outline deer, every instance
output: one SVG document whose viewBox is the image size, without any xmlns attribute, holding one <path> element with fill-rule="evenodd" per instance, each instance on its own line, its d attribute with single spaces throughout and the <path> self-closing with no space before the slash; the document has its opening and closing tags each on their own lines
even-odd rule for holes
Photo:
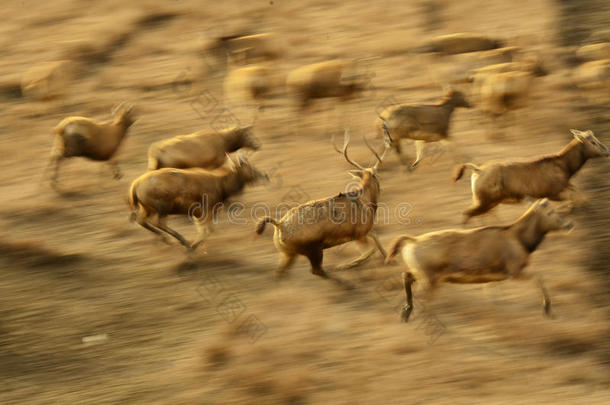
<svg viewBox="0 0 610 405">
<path fill-rule="evenodd" d="M 276 279 L 282 279 L 288 270 L 294 263 L 298 255 L 307 257 L 311 265 L 311 273 L 322 278 L 331 278 L 322 267 L 323 250 L 355 240 L 365 249 L 373 242 L 375 246 L 351 261 L 338 267 L 338 269 L 346 269 L 355 267 L 367 260 L 375 253 L 376 247 L 384 258 L 386 253 L 375 235 L 372 231 L 380 192 L 380 185 L 377 176 L 378 169 L 390 147 L 389 134 L 386 133 L 383 152 L 379 155 L 364 138 L 366 144 L 377 160 L 372 167 L 364 167 L 350 158 L 347 151 L 350 140 L 348 127 L 345 131 L 343 149 L 339 150 L 333 141 L 333 147 L 355 169 L 347 172 L 360 183 L 354 190 L 325 198 L 307 202 L 291 209 L 278 220 L 268 216 L 260 218 L 256 226 L 256 233 L 261 236 L 268 222 L 274 226 L 274 244 L 280 255 L 280 263 L 276 273 Z"/>
<path fill-rule="evenodd" d="M 570 183 L 570 179 L 578 172 L 589 159 L 610 156 L 610 151 L 607 146 L 600 142 L 591 130 L 583 131 L 571 129 L 574 139 L 558 153 L 521 161 L 492 161 L 479 166 L 472 163 L 461 164 L 456 168 L 453 180 L 457 182 L 462 176 L 467 168 L 472 170 L 471 183 L 473 198 L 473 205 L 464 212 L 464 225 L 472 217 L 486 213 L 499 204 L 520 202 L 526 197 L 536 199 L 545 197 L 554 201 L 564 201 L 571 196 L 574 204 L 575 187 Z"/>
<path fill-rule="evenodd" d="M 242 148 L 257 150 L 261 147 L 261 143 L 252 132 L 253 125 L 235 126 L 217 131 L 213 130 L 203 130 L 187 135 L 180 135 L 155 142 L 150 145 L 148 152 L 148 170 L 155 170 L 168 167 L 179 168 L 188 168 L 197 167 L 207 169 L 212 169 L 222 166 L 226 161 L 228 153 L 234 152 Z"/>
<path fill-rule="evenodd" d="M 147 172 L 133 181 L 130 187 L 128 197 L 132 213 L 130 219 L 158 236 L 166 243 L 165 234 L 172 236 L 189 251 L 193 251 L 205 241 L 212 231 L 212 223 L 216 220 L 218 212 L 226 200 L 241 193 L 245 186 L 260 181 L 268 181 L 268 176 L 254 167 L 242 154 L 238 152 L 238 159 L 233 165 L 230 169 L 225 167 L 215 170 L 208 170 L 200 168 L 179 169 L 173 168 L 165 168 Z M 198 238 L 191 244 L 180 234 L 167 225 L 166 220 L 169 215 L 188 216 L 197 228 Z"/>
<path fill-rule="evenodd" d="M 243 65 L 265 61 L 273 61 L 278 59 L 283 52 L 279 43 L 277 35 L 269 32 L 264 33 L 249 34 L 243 33 L 219 37 L 208 44 L 204 52 L 206 57 L 211 57 L 216 68 L 223 68 L 228 65 L 228 61 L 223 58 L 229 58 L 238 54 Z"/>
<path fill-rule="evenodd" d="M 400 252 L 408 270 L 402 273 L 406 302 L 401 311 L 401 320 L 407 323 L 413 308 L 413 299 L 412 284 L 419 281 L 423 284 L 426 297 L 430 298 L 440 283 L 481 283 L 496 282 L 510 279 L 519 280 L 529 280 L 533 277 L 523 271 L 528 264 L 529 256 L 538 248 L 548 232 L 573 229 L 573 224 L 553 208 L 547 198 L 534 202 L 523 215 L 511 224 L 500 226 L 488 226 L 465 230 L 448 229 L 415 236 L 403 235 L 396 238 L 390 246 L 385 262 L 387 264 Z M 551 301 L 541 277 L 534 277 L 542 293 L 544 315 L 551 318 Z"/>
<path fill-rule="evenodd" d="M 26 71 L 21 78 L 21 91 L 23 95 L 34 100 L 50 100 L 59 97 L 65 96 L 68 89 L 70 80 L 73 73 L 71 70 L 71 62 L 67 60 L 61 60 L 57 61 L 48 62 L 34 66 Z"/>
<path fill-rule="evenodd" d="M 447 55 L 489 50 L 496 49 L 504 46 L 503 41 L 478 34 L 472 33 L 454 33 L 435 37 L 426 44 L 414 49 L 415 52 L 424 53 L 432 52 Z"/>
<path fill-rule="evenodd" d="M 548 73 L 539 58 L 531 58 L 520 61 L 487 66 L 476 71 L 472 76 L 473 90 L 481 111 L 489 116 L 494 123 L 502 116 L 513 110 L 517 110 L 532 102 L 530 93 L 535 77 L 545 77 Z"/>
<path fill-rule="evenodd" d="M 295 69 L 289 72 L 286 78 L 286 86 L 294 95 L 299 101 L 301 110 L 305 109 L 310 106 L 313 100 L 317 99 L 333 97 L 339 97 L 343 100 L 349 100 L 367 88 L 369 84 L 369 77 L 364 74 L 357 74 L 354 72 L 356 65 L 354 61 L 337 59 L 306 65 Z"/>
<path fill-rule="evenodd" d="M 450 121 L 455 108 L 461 107 L 466 108 L 471 108 L 471 104 L 466 99 L 462 92 L 448 89 L 442 99 L 436 104 L 401 104 L 388 107 L 380 113 L 376 121 L 378 135 L 384 134 L 384 126 L 391 130 L 392 144 L 401 162 L 405 164 L 401 154 L 402 149 L 400 143 L 401 139 L 410 139 L 415 140 L 416 158 L 407 169 L 413 171 L 421 161 L 426 143 L 435 142 L 441 142 L 453 148 L 449 140 L 449 133 Z"/>
<path fill-rule="evenodd" d="M 129 129 L 135 121 L 133 110 L 133 105 L 127 105 L 123 102 L 112 109 L 113 120 L 109 121 L 99 122 L 86 117 L 74 116 L 63 119 L 53 130 L 55 138 L 50 160 L 46 171 L 53 167 L 51 182 L 53 188 L 58 189 L 57 182 L 60 165 L 66 159 L 76 157 L 83 157 L 91 160 L 107 162 L 111 168 L 115 179 L 119 179 L 123 176 L 114 157 L 119 147 L 126 136 Z"/>
</svg>

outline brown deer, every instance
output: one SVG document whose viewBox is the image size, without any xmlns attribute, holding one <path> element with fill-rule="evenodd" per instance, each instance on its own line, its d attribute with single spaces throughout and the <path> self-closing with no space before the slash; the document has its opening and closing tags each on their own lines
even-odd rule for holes
<svg viewBox="0 0 610 405">
<path fill-rule="evenodd" d="M 51 178 L 51 185 L 57 190 L 57 182 L 60 165 L 65 159 L 75 157 L 84 157 L 96 161 L 106 161 L 110 166 L 116 180 L 122 176 L 117 163 L 113 158 L 131 126 L 135 121 L 132 105 L 121 103 L 112 109 L 113 121 L 97 122 L 89 118 L 74 116 L 63 119 L 54 129 L 55 141 L 47 170 L 53 165 L 53 174 Z"/>
<path fill-rule="evenodd" d="M 339 97 L 343 100 L 348 100 L 363 91 L 368 87 L 369 77 L 362 73 L 356 73 L 356 62 L 350 60 L 336 59 L 303 66 L 290 71 L 286 77 L 286 85 L 289 90 L 297 99 L 302 110 L 311 105 L 312 100 L 333 97 Z"/>
<path fill-rule="evenodd" d="M 472 33 L 454 33 L 435 37 L 426 44 L 419 47 L 415 48 L 415 52 L 424 53 L 433 52 L 441 54 L 449 55 L 496 49 L 503 46 L 503 41 L 478 34 Z"/>
<path fill-rule="evenodd" d="M 402 104 L 389 107 L 380 113 L 376 123 L 379 135 L 384 134 L 384 125 L 391 131 L 392 139 L 392 144 L 401 160 L 404 164 L 401 153 L 401 139 L 411 139 L 415 141 L 416 153 L 416 160 L 410 165 L 409 170 L 414 170 L 420 162 L 423 155 L 425 144 L 440 141 L 453 148 L 452 144 L 448 140 L 451 117 L 456 107 L 472 108 L 461 91 L 449 90 L 437 104 L 426 104 L 422 105 L 412 104 Z"/>
<path fill-rule="evenodd" d="M 237 126 L 217 131 L 213 130 L 203 130 L 187 135 L 181 135 L 155 142 L 150 145 L 148 152 L 148 170 L 155 170 L 168 167 L 177 168 L 188 168 L 197 167 L 207 169 L 213 169 L 221 166 L 227 161 L 227 153 L 234 152 L 242 148 L 257 150 L 261 147 L 261 143 L 252 132 L 252 125 Z"/>
<path fill-rule="evenodd" d="M 527 197 L 535 199 L 542 198 L 548 198 L 555 201 L 563 201 L 576 191 L 570 180 L 590 158 L 605 157 L 610 156 L 610 150 L 596 138 L 592 131 L 582 131 L 571 129 L 574 139 L 559 153 L 524 161 L 494 162 L 489 162 L 480 166 L 470 163 L 459 165 L 456 169 L 453 181 L 459 181 L 467 167 L 473 171 L 471 179 L 473 199 L 473 206 L 464 212 L 464 224 L 472 217 L 483 214 L 489 211 L 497 205 L 504 202 L 518 202 Z"/>
<path fill-rule="evenodd" d="M 246 34 L 244 33 L 219 37 L 208 44 L 204 52 L 206 57 L 210 57 L 217 69 L 226 67 L 229 63 L 229 59 L 238 55 L 242 60 L 244 65 L 264 61 L 270 61 L 277 60 L 283 52 L 279 37 L 274 33 L 268 33 Z"/>
<path fill-rule="evenodd" d="M 206 237 L 211 233 L 211 223 L 215 220 L 218 210 L 227 199 L 242 192 L 245 186 L 262 179 L 268 180 L 268 176 L 250 164 L 242 155 L 238 154 L 238 160 L 233 169 L 229 170 L 224 168 L 213 171 L 197 168 L 184 169 L 166 168 L 147 172 L 132 182 L 129 192 L 129 202 L 132 210 L 131 221 L 137 221 L 139 225 L 158 235 L 166 242 L 163 232 L 175 238 L 189 250 L 194 250 L 205 241 Z M 168 215 L 177 215 L 188 216 L 196 225 L 198 232 L 198 239 L 193 243 L 188 243 L 185 238 L 166 224 L 166 220 Z"/>
<path fill-rule="evenodd" d="M 559 230 L 570 230 L 573 224 L 554 211 L 546 199 L 537 201 L 517 220 L 510 225 L 500 226 L 489 226 L 466 230 L 445 230 L 423 234 L 416 237 L 405 235 L 399 237 L 393 241 L 386 258 L 386 264 L 401 251 L 403 259 L 409 270 L 403 274 L 403 278 L 406 297 L 406 303 L 401 312 L 402 321 L 407 322 L 413 309 L 412 291 L 411 286 L 415 281 L 424 283 L 428 298 L 439 283 L 484 283 L 509 279 L 527 280 L 531 278 L 522 271 L 527 266 L 529 258 L 543 240 L 548 232 Z M 547 292 L 540 278 L 536 278 L 543 296 L 543 306 L 545 315 L 550 316 L 551 303 Z"/>
<path fill-rule="evenodd" d="M 323 250 L 352 241 L 357 241 L 362 247 L 367 248 L 372 240 L 381 254 L 385 257 L 385 252 L 376 237 L 371 231 L 375 218 L 380 189 L 377 171 L 390 145 L 387 133 L 384 150 L 380 156 L 367 142 L 367 145 L 378 161 L 373 166 L 367 169 L 349 158 L 347 151 L 350 139 L 349 130 L 346 128 L 342 152 L 333 144 L 337 152 L 343 155 L 347 162 L 357 169 L 348 173 L 359 181 L 359 186 L 355 190 L 330 197 L 305 203 L 291 209 L 279 220 L 268 217 L 261 218 L 257 223 L 256 234 L 262 234 L 268 222 L 275 226 L 274 239 L 275 245 L 280 254 L 280 264 L 276 274 L 278 278 L 284 276 L 286 272 L 294 263 L 297 255 L 306 256 L 310 261 L 312 273 L 323 278 L 330 278 L 322 268 Z M 366 261 L 374 252 L 375 247 L 346 264 L 339 267 L 343 269 L 354 267 Z"/>
</svg>

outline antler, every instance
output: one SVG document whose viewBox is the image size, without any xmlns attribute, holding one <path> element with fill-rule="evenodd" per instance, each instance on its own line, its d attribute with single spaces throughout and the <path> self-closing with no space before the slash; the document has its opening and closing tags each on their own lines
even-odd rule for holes
<svg viewBox="0 0 610 405">
<path fill-rule="evenodd" d="M 382 125 L 384 132 L 384 145 L 386 145 L 388 149 L 390 148 L 393 141 L 393 139 L 391 135 L 387 126 L 387 124 L 384 119 L 384 121 Z"/>
<path fill-rule="evenodd" d="M 114 106 L 111 110 L 111 115 L 116 115 L 116 114 L 126 103 L 127 102 L 123 101 Z"/>
<path fill-rule="evenodd" d="M 363 140 L 371 152 L 376 156 L 377 162 L 373 167 L 373 169 L 377 170 L 379 166 L 382 162 L 387 152 L 391 147 L 391 138 L 388 129 L 384 121 L 383 126 L 385 135 L 384 138 L 384 150 L 380 156 L 372 147 L 368 142 L 365 136 L 363 136 Z"/>
<path fill-rule="evenodd" d="M 338 149 L 334 141 L 334 134 L 332 135 L 332 139 L 331 139 L 334 149 L 345 157 L 346 161 L 355 167 L 361 170 L 365 170 L 365 168 L 357 163 L 350 159 L 347 154 L 347 150 L 349 143 L 350 137 L 349 132 L 349 128 L 345 128 L 344 140 L 344 144 L 343 149 L 342 151 Z"/>
</svg>

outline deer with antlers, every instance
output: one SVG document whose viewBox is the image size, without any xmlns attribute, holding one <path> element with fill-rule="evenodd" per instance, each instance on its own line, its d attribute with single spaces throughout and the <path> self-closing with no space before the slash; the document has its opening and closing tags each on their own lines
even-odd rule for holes
<svg viewBox="0 0 610 405">
<path fill-rule="evenodd" d="M 347 162 L 357 169 L 348 171 L 350 175 L 360 182 L 354 190 L 331 197 L 305 203 L 290 209 L 279 221 L 267 216 L 260 219 L 257 224 L 256 233 L 262 234 L 268 222 L 275 226 L 274 239 L 275 245 L 280 254 L 280 263 L 276 275 L 280 279 L 293 264 L 298 255 L 306 256 L 311 264 L 311 273 L 324 278 L 332 278 L 322 269 L 323 250 L 355 240 L 365 249 L 369 247 L 371 240 L 383 256 L 387 255 L 375 235 L 371 232 L 374 222 L 380 190 L 377 171 L 387 151 L 391 147 L 389 133 L 386 128 L 384 150 L 380 156 L 364 138 L 365 143 L 377 160 L 373 167 L 366 168 L 349 158 L 347 151 L 350 139 L 349 128 L 345 130 L 343 150 L 339 150 L 333 141 L 333 145 L 336 151 L 344 156 Z M 369 250 L 364 250 L 361 256 L 339 267 L 341 269 L 352 268 L 364 262 L 374 254 L 375 246 Z"/>
</svg>

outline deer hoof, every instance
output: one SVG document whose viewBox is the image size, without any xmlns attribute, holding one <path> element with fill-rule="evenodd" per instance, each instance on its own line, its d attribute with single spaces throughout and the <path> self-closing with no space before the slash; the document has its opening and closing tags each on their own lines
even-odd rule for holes
<svg viewBox="0 0 610 405">
<path fill-rule="evenodd" d="M 401 313 L 401 318 L 402 322 L 407 323 L 410 316 L 411 310 L 412 312 L 412 307 L 411 307 L 407 305 L 403 307 Z"/>
<path fill-rule="evenodd" d="M 187 247 L 187 249 L 189 253 L 193 253 L 201 244 L 201 242 L 196 242 Z M 207 249 L 204 247 L 200 249 L 202 254 L 207 254 Z"/>
<path fill-rule="evenodd" d="M 329 278 L 329 277 L 325 271 L 321 270 L 316 270 L 311 272 L 313 273 L 313 274 L 322 278 Z"/>
</svg>

